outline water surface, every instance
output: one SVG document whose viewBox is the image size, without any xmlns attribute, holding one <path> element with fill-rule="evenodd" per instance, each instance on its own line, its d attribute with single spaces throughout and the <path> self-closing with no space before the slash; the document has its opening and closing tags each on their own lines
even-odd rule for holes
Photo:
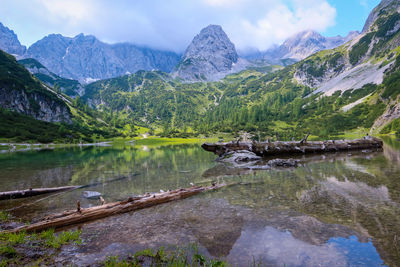
<svg viewBox="0 0 400 267">
<path fill-rule="evenodd" d="M 81 225 L 84 243 L 81 247 L 64 249 L 59 256 L 60 263 L 90 264 L 116 254 L 127 255 L 148 247 L 152 248 L 181 246 L 193 243 L 198 244 L 200 251 L 208 256 L 225 259 L 235 266 L 244 266 L 258 261 L 263 266 L 364 266 L 397 265 L 400 261 L 400 254 L 398 237 L 400 233 L 400 143 L 389 138 L 383 152 L 368 151 L 307 156 L 300 158 L 302 164 L 297 168 L 253 171 L 233 168 L 217 163 L 213 154 L 203 151 L 199 145 L 181 145 L 152 147 L 129 145 L 121 147 L 94 147 L 62 149 L 0 154 L 0 190 L 4 191 L 34 187 L 48 187 L 68 185 L 84 185 L 101 182 L 96 186 L 55 195 L 0 202 L 0 210 L 13 209 L 10 213 L 24 220 L 34 220 L 47 214 L 74 208 L 78 199 L 84 208 L 99 204 L 99 200 L 88 200 L 81 197 L 84 190 L 99 191 L 107 202 L 124 199 L 128 196 L 190 186 L 190 183 L 208 185 L 215 181 L 237 184 L 214 192 L 209 192 L 186 199 Z"/>
</svg>

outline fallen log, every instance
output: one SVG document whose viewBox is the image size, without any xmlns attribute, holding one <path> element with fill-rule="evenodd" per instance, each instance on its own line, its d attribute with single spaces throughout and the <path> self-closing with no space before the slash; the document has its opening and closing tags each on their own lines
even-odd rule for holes
<svg viewBox="0 0 400 267">
<path fill-rule="evenodd" d="M 110 183 L 123 180 L 128 178 L 127 176 L 124 176 L 105 181 L 91 183 L 91 184 L 75 186 L 67 186 L 51 188 L 39 188 L 33 189 L 17 190 L 5 192 L 0 192 L 0 200 L 14 199 L 19 198 L 23 198 L 30 197 L 38 195 L 50 193 L 54 193 L 64 191 L 79 189 L 97 186 L 100 185 L 105 184 L 105 185 Z M 20 207 L 24 207 L 31 204 L 31 203 L 26 203 L 21 206 Z M 134 176 L 138 175 L 140 174 L 136 173 L 131 176 Z M 10 210 L 13 210 L 17 208 L 19 208 L 17 207 L 12 209 Z M 32 203 L 36 203 L 37 201 L 33 202 Z"/>
<path fill-rule="evenodd" d="M 123 201 L 115 202 L 89 208 L 81 208 L 79 204 L 77 205 L 77 209 L 75 210 L 66 211 L 62 213 L 49 216 L 38 222 L 11 230 L 8 232 L 18 232 L 25 231 L 27 232 L 40 231 L 52 228 L 56 229 L 62 227 L 69 226 L 115 215 L 145 208 L 172 201 L 189 197 L 205 191 L 214 190 L 225 186 L 225 184 L 219 184 L 207 187 L 197 186 L 184 189 L 179 189 L 162 193 L 150 194 L 143 196 L 135 197 L 131 197 Z"/>
<path fill-rule="evenodd" d="M 285 141 L 269 142 L 240 142 L 218 143 L 205 143 L 201 146 L 204 150 L 215 153 L 219 156 L 221 156 L 228 152 L 235 151 L 246 150 L 254 153 L 258 156 L 265 157 L 269 156 L 298 154 L 317 153 L 357 150 L 370 149 L 381 149 L 383 146 L 383 141 L 374 137 L 368 136 L 362 139 L 350 140 L 339 140 L 317 141 L 297 141 L 291 141 L 283 142 Z"/>
<path fill-rule="evenodd" d="M 79 186 L 62 186 L 64 187 L 44 188 L 37 188 L 33 189 L 31 188 L 24 190 L 9 191 L 5 192 L 0 192 L 0 200 L 13 199 L 19 198 L 30 197 L 43 194 L 52 193 L 63 191 L 71 190 L 79 188 Z"/>
</svg>

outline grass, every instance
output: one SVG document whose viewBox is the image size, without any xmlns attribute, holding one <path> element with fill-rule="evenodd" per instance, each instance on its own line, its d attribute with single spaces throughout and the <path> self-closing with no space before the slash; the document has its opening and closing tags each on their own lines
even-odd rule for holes
<svg viewBox="0 0 400 267">
<path fill-rule="evenodd" d="M 204 139 L 196 138 L 170 138 L 154 137 L 151 137 L 147 138 L 135 138 L 137 146 L 138 145 L 154 146 L 162 145 L 181 144 L 193 144 L 200 143 L 204 141 Z"/>
<path fill-rule="evenodd" d="M 102 264 L 107 267 L 124 267 L 133 266 L 133 267 L 146 265 L 147 266 L 169 266 L 173 267 L 194 266 L 203 266 L 218 267 L 229 266 L 226 262 L 216 259 L 210 259 L 203 255 L 198 252 L 197 246 L 193 245 L 189 245 L 188 247 L 182 248 L 177 248 L 170 251 L 167 251 L 162 247 L 156 251 L 151 250 L 153 249 L 148 249 L 140 251 L 131 256 L 130 256 L 125 259 L 121 259 L 117 256 L 111 256 Z"/>
<path fill-rule="evenodd" d="M 367 133 L 369 133 L 369 129 L 368 129 L 361 127 L 359 128 L 348 131 L 346 131 L 342 134 L 334 137 L 346 139 L 358 139 L 363 137 L 366 136 Z"/>
<path fill-rule="evenodd" d="M 78 245 L 81 244 L 80 236 L 81 232 L 82 231 L 73 231 L 61 232 L 60 234 L 56 235 L 54 233 L 54 229 L 50 229 L 46 231 L 45 231 L 40 234 L 40 239 L 44 240 L 46 246 L 51 247 L 57 249 L 61 247 L 63 245 L 74 242 Z"/>
<path fill-rule="evenodd" d="M 9 213 L 5 211 L 0 211 L 0 222 L 5 222 L 9 221 L 11 217 Z"/>
<path fill-rule="evenodd" d="M 44 231 L 39 234 L 35 233 L 31 234 L 27 234 L 26 232 L 12 233 L 4 232 L 0 232 L 0 266 L 7 266 L 11 263 L 17 265 L 24 265 L 24 262 L 32 263 L 33 260 L 38 260 L 38 259 L 32 259 L 28 256 L 30 251 L 33 249 L 46 252 L 42 255 L 48 255 L 48 249 L 58 249 L 62 246 L 68 244 L 75 244 L 79 245 L 82 242 L 80 238 L 81 231 L 68 231 L 57 233 L 59 234 L 54 233 L 54 229 L 49 229 L 51 230 Z M 40 261 L 47 259 L 39 259 Z M 42 256 L 47 257 L 49 256 Z"/>
</svg>

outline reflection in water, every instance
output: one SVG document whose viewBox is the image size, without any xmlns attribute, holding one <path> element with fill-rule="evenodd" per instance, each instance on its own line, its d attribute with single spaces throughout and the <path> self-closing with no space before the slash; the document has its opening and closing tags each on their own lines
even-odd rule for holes
<svg viewBox="0 0 400 267">
<path fill-rule="evenodd" d="M 269 226 L 262 229 L 244 229 L 242 236 L 235 245 L 231 252 L 234 255 L 243 254 L 243 244 L 247 244 L 245 249 L 253 254 L 257 260 L 267 265 L 278 266 L 349 266 L 355 263 L 359 263 L 365 266 L 378 266 L 383 263 L 371 242 L 365 243 L 358 242 L 357 237 L 352 236 L 348 239 L 344 238 L 331 238 L 328 242 L 321 245 L 314 245 L 295 238 L 289 231 L 281 231 Z"/>
<path fill-rule="evenodd" d="M 383 152 L 364 153 L 360 152 L 308 156 L 299 158 L 302 162 L 296 169 L 273 169 L 265 171 L 238 169 L 216 163 L 214 155 L 204 151 L 197 145 L 184 145 L 160 147 L 100 147 L 64 149 L 59 150 L 5 154 L 0 155 L 0 191 L 33 187 L 71 185 L 81 185 L 102 182 L 89 190 L 101 192 L 108 202 L 125 198 L 130 195 L 189 186 L 191 182 L 198 184 L 209 184 L 213 181 L 223 181 L 237 184 L 217 191 L 131 213 L 104 219 L 82 225 L 84 244 L 77 248 L 62 251 L 58 259 L 62 263 L 91 264 L 111 254 L 128 254 L 147 247 L 172 246 L 193 243 L 199 244 L 200 251 L 210 256 L 223 258 L 235 265 L 247 265 L 258 259 L 263 265 L 292 266 L 374 266 L 382 264 L 397 265 L 400 253 L 397 242 L 400 231 L 400 178 L 400 152 L 396 149 L 397 143 L 390 141 Z M 12 210 L 13 215 L 25 219 L 32 219 L 68 208 L 74 208 L 76 200 L 80 199 L 83 207 L 98 205 L 98 200 L 87 200 L 82 198 L 82 189 L 45 198 L 41 197 L 0 202 L 0 209 L 6 209 L 39 200 L 35 204 Z M 106 182 L 120 177 L 124 178 L 113 182 Z"/>
</svg>

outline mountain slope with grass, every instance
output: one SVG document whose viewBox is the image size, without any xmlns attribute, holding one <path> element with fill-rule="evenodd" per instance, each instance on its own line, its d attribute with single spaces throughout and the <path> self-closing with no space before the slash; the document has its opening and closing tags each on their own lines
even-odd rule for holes
<svg viewBox="0 0 400 267">
<path fill-rule="evenodd" d="M 18 63 L 14 57 L 0 50 L 0 138 L 10 141 L 35 141 L 47 143 L 52 141 L 73 142 L 85 141 L 90 142 L 124 135 L 123 127 L 127 125 L 134 129 L 133 121 L 121 120 L 114 120 L 115 124 L 105 123 L 115 117 L 111 114 L 107 114 L 91 109 L 82 102 L 79 97 L 72 99 L 65 95 L 42 83 L 36 78 L 23 66 Z M 134 134 L 133 130 L 126 134 Z"/>
<path fill-rule="evenodd" d="M 236 135 L 241 131 L 248 131 L 261 138 L 283 139 L 300 138 L 311 129 L 313 137 L 323 138 L 332 137 L 346 137 L 355 132 L 364 135 L 368 132 L 398 132 L 398 123 L 393 122 L 388 130 L 387 124 L 398 118 L 399 114 L 398 100 L 399 90 L 399 27 L 399 1 L 383 1 L 373 12 L 378 14 L 368 29 L 351 41 L 337 48 L 318 52 L 299 62 L 269 74 L 260 73 L 255 70 L 248 70 L 228 76 L 217 82 L 186 84 L 172 78 L 167 74 L 152 72 L 140 72 L 133 75 L 93 83 L 86 87 L 87 93 L 83 98 L 92 106 L 124 114 L 124 116 L 140 120 L 148 126 L 159 126 L 180 131 L 190 127 L 194 132 L 204 134 L 226 132 Z"/>
<path fill-rule="evenodd" d="M 50 89 L 44 86 L 32 77 L 30 73 L 22 66 L 18 64 L 14 57 L 0 50 L 0 103 L 1 107 L 15 111 L 19 113 L 31 116 L 36 119 L 49 122 L 60 122 L 71 123 L 71 113 L 66 103 L 54 92 Z"/>
<path fill-rule="evenodd" d="M 72 97 L 82 96 L 84 92 L 84 87 L 76 80 L 69 79 L 63 78 L 51 72 L 39 62 L 37 60 L 30 58 L 26 58 L 28 59 L 23 59 L 18 61 L 18 63 L 24 66 L 32 74 L 42 82 L 51 87 L 55 89 L 55 91 L 60 92 Z"/>
</svg>

